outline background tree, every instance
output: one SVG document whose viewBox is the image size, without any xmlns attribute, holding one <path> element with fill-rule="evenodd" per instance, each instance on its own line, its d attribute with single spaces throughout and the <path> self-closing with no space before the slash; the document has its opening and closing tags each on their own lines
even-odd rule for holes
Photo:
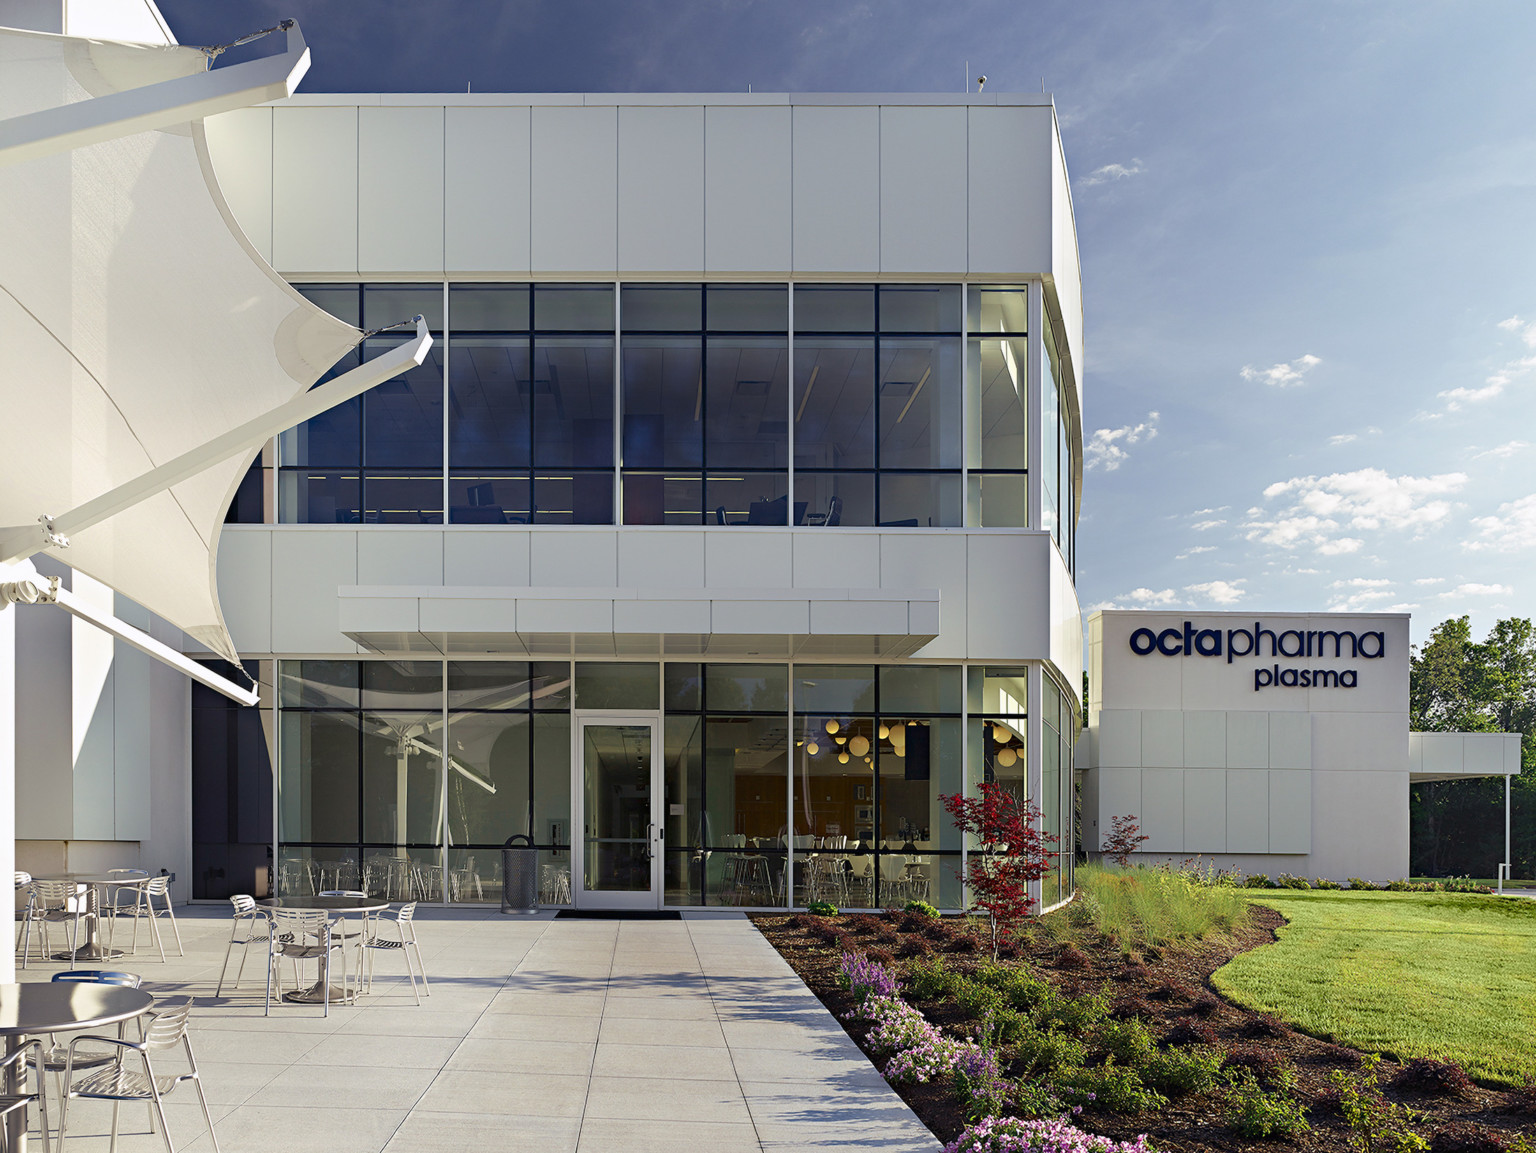
<svg viewBox="0 0 1536 1153">
<path fill-rule="evenodd" d="M 1427 644 L 1415 647 L 1411 657 L 1410 724 L 1415 731 L 1522 732 L 1522 773 L 1514 782 L 1512 801 L 1514 874 L 1522 878 L 1536 876 L 1536 629 L 1528 618 L 1498 620 L 1482 642 L 1473 641 L 1467 616 L 1436 625 Z M 1411 869 L 1417 875 L 1437 876 L 1465 874 L 1491 878 L 1504 857 L 1503 782 L 1499 777 L 1413 784 L 1410 797 Z"/>
<path fill-rule="evenodd" d="M 994 962 L 997 958 L 999 941 L 1013 936 L 1031 912 L 1035 900 L 1028 893 L 1027 883 L 1040 880 L 1049 870 L 1051 854 L 1048 844 L 1059 838 L 1041 830 L 1040 810 L 1029 800 L 1019 801 L 1004 785 L 984 781 L 978 797 L 940 794 L 940 800 L 959 831 L 974 838 L 974 846 L 968 853 L 966 880 L 971 898 L 971 907 L 988 913 Z"/>
</svg>

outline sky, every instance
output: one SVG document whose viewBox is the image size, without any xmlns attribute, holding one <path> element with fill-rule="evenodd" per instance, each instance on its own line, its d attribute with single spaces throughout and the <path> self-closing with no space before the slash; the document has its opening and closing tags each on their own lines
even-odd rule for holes
<svg viewBox="0 0 1536 1153">
<path fill-rule="evenodd" d="M 161 0 L 160 7 L 182 43 L 217 43 L 291 15 L 299 20 L 314 54 L 302 91 L 785 91 L 957 92 L 985 73 L 988 92 L 1049 91 L 1055 100 L 1072 182 L 1085 294 L 1085 482 L 1077 586 L 1083 607 L 1411 612 L 1416 643 L 1443 619 L 1469 613 L 1477 636 L 1502 616 L 1536 616 L 1536 95 L 1536 6 L 1526 0 L 1334 2 L 1040 0 L 549 0 L 545 2 L 349 3 L 333 0 Z"/>
</svg>

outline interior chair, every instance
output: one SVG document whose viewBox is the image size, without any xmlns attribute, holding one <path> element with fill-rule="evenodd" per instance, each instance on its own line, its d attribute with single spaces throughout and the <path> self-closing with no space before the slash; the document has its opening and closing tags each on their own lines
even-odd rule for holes
<svg viewBox="0 0 1536 1153">
<path fill-rule="evenodd" d="M 39 1111 L 39 1123 L 43 1149 L 47 1153 L 51 1148 L 49 1141 L 49 1125 L 47 1113 L 47 1096 L 44 1085 L 43 1045 L 40 1037 L 23 1040 L 14 1051 L 0 1059 L 0 1076 L 13 1077 L 20 1086 L 29 1054 L 33 1059 L 33 1082 L 36 1090 L 29 1092 L 23 1087 L 18 1093 L 0 1093 L 0 1150 L 11 1153 L 6 1120 L 12 1112 L 24 1109 L 35 1102 Z"/>
<path fill-rule="evenodd" d="M 23 929 L 24 940 L 21 953 L 23 969 L 29 956 L 32 927 L 36 925 L 39 930 L 43 956 L 47 957 L 51 953 L 49 928 L 51 924 L 70 923 L 70 953 L 78 949 L 79 926 L 82 919 L 92 914 L 86 886 L 71 881 L 36 879 L 31 882 L 31 891 L 25 914 Z"/>
<path fill-rule="evenodd" d="M 282 997 L 280 962 L 285 956 L 293 965 L 296 988 L 299 981 L 298 962 L 312 959 L 318 961 L 319 981 L 323 986 L 323 1015 L 327 1016 L 330 1002 L 330 953 L 342 947 L 341 941 L 333 938 L 329 914 L 322 911 L 308 911 L 273 909 L 270 914 L 269 945 L 265 1014 L 270 1014 L 274 980 L 278 983 L 278 996 Z M 348 993 L 345 984 L 342 992 Z M 345 982 L 345 961 L 343 978 Z"/>
<path fill-rule="evenodd" d="M 250 944 L 257 942 L 266 943 L 270 933 L 270 926 L 265 909 L 257 905 L 251 895 L 237 895 L 230 898 L 233 909 L 231 934 L 215 995 L 221 997 L 223 984 L 233 948 L 238 944 L 242 947 L 242 957 L 234 982 L 234 988 L 238 989 Z"/>
<path fill-rule="evenodd" d="M 182 1006 L 153 1014 L 145 1024 L 140 1041 L 92 1035 L 79 1036 L 71 1041 L 67 1051 L 64 1095 L 61 1106 L 59 1144 L 63 1147 L 70 1101 L 76 1099 L 112 1100 L 113 1118 L 109 1150 L 116 1152 L 119 1108 L 122 1102 L 143 1101 L 150 1109 L 151 1129 L 158 1127 L 168 1153 L 174 1153 L 162 1100 L 184 1081 L 195 1085 L 215 1153 L 219 1148 L 206 1096 L 202 1087 L 188 1032 L 188 1021 L 194 1001 L 190 996 Z M 77 1047 L 84 1042 L 114 1046 L 117 1054 L 114 1060 L 77 1081 L 74 1076 Z M 165 1076 L 155 1072 L 153 1061 L 179 1045 L 184 1051 L 189 1072 Z M 143 1073 L 123 1063 L 130 1053 L 137 1053 L 142 1061 Z"/>
<path fill-rule="evenodd" d="M 430 988 L 415 933 L 414 922 L 415 901 L 400 907 L 392 917 L 380 915 L 370 921 L 372 930 L 363 943 L 367 953 L 367 988 L 371 993 L 374 964 L 374 952 L 379 951 L 399 951 L 406 963 L 413 994 L 417 1005 L 421 1004 L 416 985 L 416 974 L 419 969 L 423 989 L 430 995 Z M 380 932 L 389 925 L 394 926 L 394 936 L 385 936 Z"/>
<path fill-rule="evenodd" d="M 842 497 L 835 496 L 830 499 L 828 511 L 824 525 L 836 527 L 840 525 L 843 502 Z"/>
</svg>

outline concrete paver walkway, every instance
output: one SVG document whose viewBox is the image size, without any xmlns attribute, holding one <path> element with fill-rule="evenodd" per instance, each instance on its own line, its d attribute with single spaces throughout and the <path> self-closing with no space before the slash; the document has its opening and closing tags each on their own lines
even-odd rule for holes
<svg viewBox="0 0 1536 1153">
<path fill-rule="evenodd" d="M 410 995 L 398 957 L 382 956 L 373 994 L 322 1017 L 319 1007 L 282 1005 L 263 1017 L 265 951 L 254 945 L 240 990 L 212 999 L 230 922 L 213 908 L 199 907 L 180 916 L 188 956 L 161 963 L 151 948 L 111 964 L 141 974 L 156 997 L 197 996 L 193 1041 L 225 1153 L 381 1153 L 531 1149 L 585 1153 L 709 1150 L 713 1153 L 856 1150 L 933 1153 L 941 1145 L 883 1080 L 835 1020 L 745 917 L 729 914 L 660 921 L 511 918 L 491 912 L 419 910 L 418 925 L 433 992 L 418 1009 Z M 211 1150 L 193 1094 L 184 1086 L 167 1103 L 177 1150 Z M 77 1102 L 70 1108 L 70 1150 L 106 1150 L 110 1106 Z M 164 1149 L 136 1106 L 124 1111 L 123 1153 Z M 45 980 L 64 965 L 33 963 L 19 979 Z"/>
</svg>

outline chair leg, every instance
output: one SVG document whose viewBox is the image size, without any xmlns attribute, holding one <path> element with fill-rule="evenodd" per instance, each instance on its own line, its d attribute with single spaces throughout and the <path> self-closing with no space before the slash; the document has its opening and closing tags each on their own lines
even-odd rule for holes
<svg viewBox="0 0 1536 1153">
<path fill-rule="evenodd" d="M 249 945 L 251 942 L 249 935 L 243 943 L 242 952 L 242 959 L 238 968 L 234 988 L 238 990 L 243 974 L 243 968 L 248 957 Z"/>
<path fill-rule="evenodd" d="M 162 938 L 158 926 L 158 920 L 152 904 L 146 895 L 146 904 L 151 932 L 160 954 L 162 964 L 166 961 Z M 135 926 L 135 938 L 137 933 L 137 920 Z"/>
<path fill-rule="evenodd" d="M 210 1139 L 215 1153 L 220 1153 L 219 1147 L 208 1103 L 199 1077 L 194 1077 L 193 1082 L 196 1087 L 209 1132 Z"/>
<path fill-rule="evenodd" d="M 50 1145 L 45 1071 L 41 1049 L 35 1051 L 35 1065 L 34 1076 L 37 1089 L 40 1131 L 44 1153 L 49 1153 Z"/>
<path fill-rule="evenodd" d="M 223 983 L 235 940 L 236 930 L 232 928 L 231 937 L 226 952 L 215 994 L 216 998 L 221 996 Z M 238 988 L 238 976 L 235 987 Z"/>
<path fill-rule="evenodd" d="M 154 1084 L 152 1074 L 150 1076 L 153 1115 L 158 1121 L 165 1144 L 166 1153 L 174 1153 L 172 1142 L 160 1095 Z"/>
<path fill-rule="evenodd" d="M 166 913 L 170 920 L 177 945 L 178 953 L 179 956 L 185 956 L 184 949 L 179 933 L 179 928 L 176 921 L 172 901 L 168 890 L 165 895 L 166 907 Z"/>
</svg>

